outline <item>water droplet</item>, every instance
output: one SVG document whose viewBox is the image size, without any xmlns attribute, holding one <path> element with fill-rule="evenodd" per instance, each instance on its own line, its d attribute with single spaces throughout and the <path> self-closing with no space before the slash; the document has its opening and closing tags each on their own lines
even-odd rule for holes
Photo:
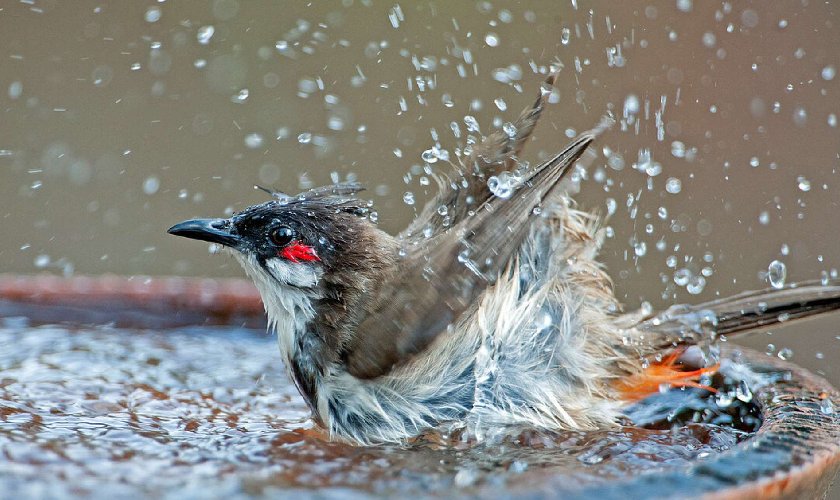
<svg viewBox="0 0 840 500">
<path fill-rule="evenodd" d="M 711 48 L 715 46 L 716 42 L 716 37 L 714 33 L 710 32 L 706 32 L 702 37 L 702 44 L 708 48 Z"/>
<path fill-rule="evenodd" d="M 437 209 L 437 213 L 441 216 L 446 216 L 448 213 L 448 209 L 446 205 L 440 205 Z"/>
<path fill-rule="evenodd" d="M 755 10 L 751 9 L 745 9 L 741 15 L 741 20 L 744 26 L 748 28 L 753 28 L 757 26 L 759 22 L 759 18 L 758 14 Z"/>
<path fill-rule="evenodd" d="M 733 393 L 729 391 L 720 391 L 715 397 L 715 401 L 718 407 L 725 408 L 729 407 L 733 403 L 735 398 Z"/>
<path fill-rule="evenodd" d="M 641 148 L 638 153 L 638 161 L 632 166 L 636 169 L 652 177 L 659 175 L 662 171 L 662 167 L 661 164 L 653 160 L 651 150 L 648 148 Z M 612 157 L 608 158 L 609 163 Z"/>
<path fill-rule="evenodd" d="M 621 171 L 625 166 L 625 161 L 623 157 L 620 153 L 612 151 L 609 147 L 605 147 L 603 151 L 607 159 L 607 165 L 612 169 L 616 171 Z M 642 153 L 640 150 L 640 156 Z"/>
<path fill-rule="evenodd" d="M 635 255 L 641 257 L 645 255 L 647 250 L 647 246 L 646 242 L 642 241 L 643 242 L 637 242 L 634 246 L 634 251 Z"/>
<path fill-rule="evenodd" d="M 798 187 L 801 191 L 806 192 L 810 191 L 811 187 L 811 184 L 809 180 L 803 176 L 798 176 L 797 179 Z"/>
<path fill-rule="evenodd" d="M 563 27 L 561 31 L 561 36 L 560 40 L 562 45 L 568 45 L 570 38 L 571 33 L 569 28 L 568 28 Z"/>
<path fill-rule="evenodd" d="M 10 99 L 15 99 L 19 98 L 22 94 L 23 90 L 23 84 L 19 81 L 13 81 L 9 86 L 8 91 L 8 95 Z"/>
<path fill-rule="evenodd" d="M 454 121 L 453 120 L 450 124 L 450 128 L 453 134 L 453 135 L 456 139 L 461 137 L 461 132 L 460 127 L 458 123 Z"/>
<path fill-rule="evenodd" d="M 607 198 L 606 200 L 607 212 L 607 216 L 612 216 L 616 211 L 617 207 L 617 203 L 615 199 L 613 198 Z"/>
<path fill-rule="evenodd" d="M 244 140 L 246 146 L 251 149 L 255 149 L 259 148 L 263 145 L 264 139 L 262 135 L 258 133 L 251 133 L 246 136 Z"/>
<path fill-rule="evenodd" d="M 214 26 L 210 25 L 206 25 L 199 28 L 197 32 L 197 40 L 200 44 L 204 45 L 208 45 L 215 32 Z"/>
<path fill-rule="evenodd" d="M 768 265 L 767 275 L 767 279 L 771 286 L 776 289 L 780 289 L 785 286 L 786 274 L 786 265 L 778 260 L 774 260 Z"/>
<path fill-rule="evenodd" d="M 36 257 L 33 262 L 34 266 L 38 268 L 43 268 L 47 267 L 50 263 L 50 259 L 49 255 L 41 254 Z"/>
<path fill-rule="evenodd" d="M 429 163 L 435 163 L 438 161 L 438 157 L 436 153 L 435 148 L 431 148 L 424 151 L 421 155 L 422 161 Z"/>
<path fill-rule="evenodd" d="M 820 402 L 820 410 L 823 414 L 828 415 L 832 415 L 835 410 L 834 405 L 832 401 L 828 396 Z"/>
<path fill-rule="evenodd" d="M 231 102 L 241 104 L 246 102 L 249 96 L 249 91 L 247 88 L 243 88 L 236 94 L 231 97 Z"/>
<path fill-rule="evenodd" d="M 768 225 L 770 220 L 770 217 L 768 212 L 766 211 L 762 211 L 759 215 L 758 219 L 760 224 L 764 225 Z"/>
<path fill-rule="evenodd" d="M 399 4 L 397 4 L 389 10 L 388 16 L 390 23 L 394 29 L 399 28 L 401 22 L 405 20 L 404 14 Z"/>
<path fill-rule="evenodd" d="M 517 129 L 515 125 L 512 123 L 508 122 L 504 123 L 504 124 L 502 128 L 505 134 L 510 138 L 515 138 L 517 133 Z"/>
<path fill-rule="evenodd" d="M 706 281 L 704 277 L 700 275 L 695 275 L 691 277 L 686 285 L 686 289 L 688 293 L 695 295 L 702 293 L 706 283 Z"/>
<path fill-rule="evenodd" d="M 781 349 L 780 349 L 777 355 L 780 359 L 784 360 L 788 360 L 792 358 L 793 354 L 794 354 L 792 349 L 785 347 Z"/>
<path fill-rule="evenodd" d="M 640 102 L 638 96 L 631 94 L 626 97 L 624 105 L 624 117 L 637 114 L 640 109 Z"/>
<path fill-rule="evenodd" d="M 152 6 L 147 9 L 144 15 L 145 22 L 152 23 L 159 21 L 161 17 L 161 9 L 156 6 Z"/>
<path fill-rule="evenodd" d="M 491 176 L 487 182 L 487 186 L 494 195 L 500 198 L 509 198 L 513 193 L 518 185 L 519 181 L 518 177 L 507 172 L 502 172 L 497 176 Z"/>
<path fill-rule="evenodd" d="M 475 117 L 468 115 L 466 115 L 463 120 L 469 132 L 473 132 L 478 133 L 480 132 L 480 128 L 477 121 Z"/>
<path fill-rule="evenodd" d="M 692 0 L 677 0 L 676 5 L 678 10 L 682 11 L 683 12 L 689 12 L 692 10 L 693 4 Z"/>
<path fill-rule="evenodd" d="M 681 268 L 674 273 L 673 277 L 673 281 L 679 286 L 686 286 L 689 282 L 692 275 L 691 271 L 685 268 Z"/>
<path fill-rule="evenodd" d="M 156 193 L 159 189 L 160 185 L 160 181 L 158 177 L 154 176 L 150 176 L 144 180 L 142 190 L 147 195 L 152 195 Z"/>
<path fill-rule="evenodd" d="M 345 122 L 343 118 L 339 116 L 335 115 L 328 116 L 327 126 L 330 130 L 339 131 L 343 130 L 345 126 Z"/>
<path fill-rule="evenodd" d="M 741 401 L 747 403 L 751 402 L 753 398 L 753 394 L 746 381 L 742 380 L 738 385 L 736 389 L 736 397 Z"/>
<path fill-rule="evenodd" d="M 314 93 L 318 90 L 318 82 L 313 78 L 306 77 L 299 80 L 298 85 L 298 89 L 304 98 L 306 95 Z"/>
<path fill-rule="evenodd" d="M 836 75 L 836 71 L 833 65 L 830 65 L 826 66 L 822 69 L 821 74 L 822 78 L 827 81 L 833 80 Z"/>
<path fill-rule="evenodd" d="M 415 204 L 415 198 L 413 193 L 409 191 L 408 191 L 404 193 L 403 198 L 403 202 L 408 205 L 410 205 L 410 206 Z"/>
<path fill-rule="evenodd" d="M 485 43 L 490 47 L 494 47 L 498 46 L 500 41 L 499 37 L 496 33 L 490 32 L 485 37 Z"/>
<path fill-rule="evenodd" d="M 103 87 L 107 85 L 112 79 L 113 75 L 113 71 L 111 67 L 106 65 L 102 65 L 95 67 L 91 74 L 91 79 L 93 84 L 98 87 Z"/>
<path fill-rule="evenodd" d="M 312 138 L 312 134 L 307 132 L 305 132 L 298 135 L 297 139 L 300 144 L 307 144 L 311 142 Z"/>
<path fill-rule="evenodd" d="M 793 118 L 794 124 L 798 127 L 804 127 L 807 122 L 807 111 L 803 107 L 799 106 L 794 109 Z"/>
<path fill-rule="evenodd" d="M 668 193 L 673 194 L 678 194 L 681 190 L 681 181 L 677 178 L 672 177 L 667 179 L 665 188 Z"/>
</svg>

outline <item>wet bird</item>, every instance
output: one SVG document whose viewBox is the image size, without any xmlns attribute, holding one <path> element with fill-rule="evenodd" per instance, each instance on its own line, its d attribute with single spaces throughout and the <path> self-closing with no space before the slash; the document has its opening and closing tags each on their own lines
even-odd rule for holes
<svg viewBox="0 0 840 500">
<path fill-rule="evenodd" d="M 362 187 L 354 183 L 336 184 L 289 196 L 273 192 L 273 200 L 250 207 L 226 219 L 192 219 L 170 227 L 169 233 L 229 247 L 259 290 L 288 373 L 309 405 L 315 419 L 335 439 L 360 444 L 399 442 L 433 429 L 460 429 L 479 440 L 517 426 L 553 430 L 602 428 L 617 425 L 627 402 L 657 391 L 662 384 L 702 387 L 700 376 L 715 369 L 714 362 L 689 370 L 678 365 L 687 345 L 711 345 L 715 337 L 765 329 L 781 322 L 814 316 L 840 308 L 840 287 L 812 283 L 744 294 L 694 306 L 675 306 L 660 314 L 622 313 L 608 275 L 596 259 L 604 235 L 597 217 L 579 210 L 566 193 L 566 178 L 602 129 L 582 133 L 560 152 L 533 167 L 518 159 L 542 112 L 555 79 L 553 74 L 543 85 L 537 99 L 512 125 L 466 147 L 450 173 L 437 175 L 440 192 L 402 233 L 394 237 L 375 227 L 369 204 L 355 197 Z"/>
</svg>

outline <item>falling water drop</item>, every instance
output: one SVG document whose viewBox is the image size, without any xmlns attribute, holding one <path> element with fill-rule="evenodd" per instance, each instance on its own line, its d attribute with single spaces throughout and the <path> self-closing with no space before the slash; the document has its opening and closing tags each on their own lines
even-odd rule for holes
<svg viewBox="0 0 840 500">
<path fill-rule="evenodd" d="M 570 38 L 571 33 L 569 28 L 563 28 L 561 31 L 561 43 L 564 45 L 568 45 Z"/>
<path fill-rule="evenodd" d="M 209 43 L 215 32 L 215 27 L 211 25 L 207 25 L 199 28 L 197 32 L 197 40 L 200 44 L 205 45 Z"/>
<path fill-rule="evenodd" d="M 777 260 L 773 260 L 768 266 L 767 275 L 767 279 L 771 286 L 776 289 L 780 289 L 784 287 L 786 278 L 786 268 L 785 264 Z"/>
</svg>

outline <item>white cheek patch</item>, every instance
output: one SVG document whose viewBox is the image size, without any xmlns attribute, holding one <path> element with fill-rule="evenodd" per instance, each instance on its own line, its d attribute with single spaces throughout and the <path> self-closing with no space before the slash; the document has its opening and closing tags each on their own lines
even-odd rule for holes
<svg viewBox="0 0 840 500">
<path fill-rule="evenodd" d="M 316 287 L 323 273 L 320 266 L 288 261 L 279 257 L 265 260 L 265 267 L 259 265 L 254 257 L 237 252 L 233 254 L 261 291 L 280 291 L 277 287 L 283 288 L 287 286 L 296 289 L 306 289 Z"/>
<path fill-rule="evenodd" d="M 319 267 L 299 262 L 291 262 L 279 257 L 270 259 L 265 262 L 266 267 L 275 279 L 282 283 L 299 288 L 312 288 L 316 286 L 321 276 L 322 271 Z"/>
</svg>

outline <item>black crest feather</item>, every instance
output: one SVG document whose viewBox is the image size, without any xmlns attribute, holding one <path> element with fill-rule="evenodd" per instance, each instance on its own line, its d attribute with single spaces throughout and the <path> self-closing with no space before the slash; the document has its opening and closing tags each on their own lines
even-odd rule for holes
<svg viewBox="0 0 840 500">
<path fill-rule="evenodd" d="M 367 216 L 370 212 L 370 203 L 355 196 L 355 194 L 366 189 L 360 182 L 346 182 L 312 188 L 295 195 L 289 195 L 273 189 L 257 185 L 255 188 L 266 192 L 283 205 L 292 204 L 298 204 L 304 206 L 308 204 L 322 208 L 329 207 L 359 216 Z"/>
</svg>

